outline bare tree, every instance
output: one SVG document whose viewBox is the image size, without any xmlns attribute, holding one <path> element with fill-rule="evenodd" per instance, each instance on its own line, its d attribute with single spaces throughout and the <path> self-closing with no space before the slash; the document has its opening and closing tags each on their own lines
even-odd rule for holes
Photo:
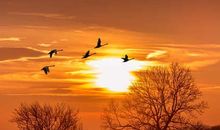
<svg viewBox="0 0 220 130">
<path fill-rule="evenodd" d="M 79 124 L 78 111 L 76 110 L 71 109 L 70 107 L 63 104 L 57 104 L 53 106 L 44 104 L 45 105 L 41 105 L 38 103 L 34 103 L 29 105 L 27 104 L 20 104 L 20 106 L 13 111 L 13 115 L 11 121 L 17 123 L 18 128 L 22 130 L 79 130 Z"/>
<path fill-rule="evenodd" d="M 103 119 L 103 124 L 105 129 L 116 130 L 175 130 L 190 125 L 196 115 L 203 112 L 204 108 L 207 106 L 205 102 L 201 100 L 201 93 L 195 85 L 192 75 L 189 69 L 185 67 L 183 67 L 176 63 L 174 63 L 167 67 L 163 66 L 156 67 L 152 67 L 144 71 L 137 73 L 137 77 L 139 80 L 135 81 L 131 87 L 129 93 L 125 97 L 125 98 L 117 102 L 113 100 L 105 110 L 102 117 Z"/>
</svg>

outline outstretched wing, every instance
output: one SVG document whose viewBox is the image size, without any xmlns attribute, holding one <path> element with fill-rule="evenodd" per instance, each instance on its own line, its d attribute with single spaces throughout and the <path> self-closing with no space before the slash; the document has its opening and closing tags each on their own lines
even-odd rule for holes
<svg viewBox="0 0 220 130">
<path fill-rule="evenodd" d="M 49 67 L 46 68 L 47 72 L 51 72 L 50 71 Z"/>
<path fill-rule="evenodd" d="M 54 52 L 56 55 L 58 51 L 55 49 Z"/>
<path fill-rule="evenodd" d="M 88 50 L 85 55 L 88 56 L 90 52 L 89 50 Z"/>
<path fill-rule="evenodd" d="M 99 38 L 97 42 L 97 46 L 101 46 L 101 39 Z"/>
<path fill-rule="evenodd" d="M 48 72 L 45 68 L 44 70 L 44 71 L 47 76 Z"/>
<path fill-rule="evenodd" d="M 128 59 L 128 55 L 126 53 L 125 58 L 126 59 Z"/>
<path fill-rule="evenodd" d="M 49 57 L 52 58 L 53 54 L 52 52 L 47 53 L 51 56 Z"/>
<path fill-rule="evenodd" d="M 43 70 L 46 75 L 48 72 L 46 68 L 45 67 L 40 70 Z"/>
</svg>

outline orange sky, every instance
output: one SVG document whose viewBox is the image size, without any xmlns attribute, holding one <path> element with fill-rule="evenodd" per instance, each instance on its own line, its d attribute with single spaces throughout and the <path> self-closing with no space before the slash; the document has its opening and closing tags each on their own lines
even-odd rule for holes
<svg viewBox="0 0 220 130">
<path fill-rule="evenodd" d="M 8 122 L 12 109 L 22 102 L 28 102 L 39 101 L 47 103 L 64 102 L 70 105 L 79 108 L 85 130 L 99 130 L 101 125 L 100 114 L 104 106 L 115 93 L 108 90 L 98 81 L 100 77 L 99 71 L 103 71 L 103 65 L 107 66 L 107 73 L 104 73 L 106 77 L 115 75 L 121 78 L 119 72 L 126 70 L 130 72 L 145 68 L 150 65 L 165 64 L 176 61 L 191 67 L 197 84 L 201 89 L 205 99 L 209 104 L 209 108 L 201 118 L 205 123 L 213 125 L 220 124 L 220 117 L 215 115 L 220 115 L 218 99 L 220 98 L 220 36 L 220 25 L 220 1 L 216 0 L 186 0 L 182 1 L 170 0 L 125 0 L 67 0 L 63 1 L 59 0 L 0 0 L 0 7 L 0 107 L 1 116 L 0 121 L 0 129 L 7 130 L 15 129 L 15 125 Z M 81 57 L 87 50 L 94 47 L 99 36 L 105 44 L 108 41 L 109 45 L 97 50 L 93 50 L 98 53 L 87 60 L 82 60 Z M 108 61 L 114 59 L 119 59 L 125 54 L 136 58 L 127 67 L 117 66 L 118 60 L 113 60 L 116 64 L 111 66 Z M 64 49 L 64 51 L 60 53 L 53 59 L 49 59 L 47 55 L 48 51 L 53 48 Z M 56 68 L 51 68 L 51 73 L 46 76 L 40 70 L 42 66 L 55 63 Z M 117 78 L 102 79 L 101 81 L 118 83 Z M 96 66 L 100 61 L 100 65 Z M 122 85 L 127 84 L 122 82 Z"/>
</svg>

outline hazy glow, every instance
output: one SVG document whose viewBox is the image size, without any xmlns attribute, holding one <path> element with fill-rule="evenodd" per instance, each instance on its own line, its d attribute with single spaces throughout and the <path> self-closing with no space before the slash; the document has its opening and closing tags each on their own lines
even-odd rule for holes
<svg viewBox="0 0 220 130">
<path fill-rule="evenodd" d="M 142 68 L 145 64 L 145 62 L 134 60 L 125 63 L 124 64 L 120 58 L 109 58 L 107 59 L 103 59 L 91 61 L 90 61 L 86 63 L 92 67 L 93 67 L 94 71 L 96 74 L 95 84 L 100 87 L 103 87 L 108 89 L 112 91 L 122 92 L 127 91 L 129 86 L 133 80 L 135 80 L 134 74 L 133 76 L 131 73 L 132 71 L 136 71 Z"/>
</svg>

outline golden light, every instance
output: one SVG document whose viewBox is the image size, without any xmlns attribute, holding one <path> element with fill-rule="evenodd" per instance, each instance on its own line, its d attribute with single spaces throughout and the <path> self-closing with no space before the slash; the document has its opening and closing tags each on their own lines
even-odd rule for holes
<svg viewBox="0 0 220 130">
<path fill-rule="evenodd" d="M 129 85 L 131 85 L 131 82 L 135 80 L 135 76 L 133 74 L 132 76 L 132 71 L 136 71 L 140 69 L 145 65 L 146 65 L 146 62 L 139 61 L 135 60 L 131 60 L 131 61 L 125 63 L 119 58 L 105 58 L 107 59 L 102 59 L 90 61 L 89 61 L 86 63 L 94 69 L 95 70 L 93 70 L 96 75 L 95 83 L 97 86 L 106 88 L 109 90 L 117 92 L 124 92 L 128 90 Z"/>
</svg>

